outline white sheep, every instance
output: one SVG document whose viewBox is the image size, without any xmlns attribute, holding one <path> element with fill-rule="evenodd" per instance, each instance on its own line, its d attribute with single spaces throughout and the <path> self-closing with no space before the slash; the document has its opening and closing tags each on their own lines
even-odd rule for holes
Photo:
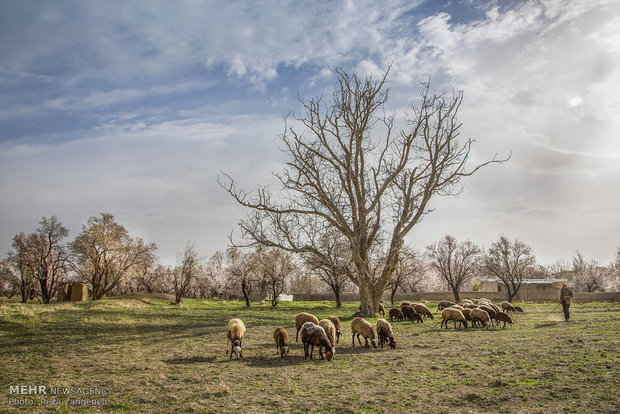
<svg viewBox="0 0 620 414">
<path fill-rule="evenodd" d="M 388 343 L 392 350 L 396 348 L 396 343 L 391 325 L 387 320 L 382 318 L 377 318 L 377 332 L 381 348 L 383 349 L 384 343 Z"/>
<path fill-rule="evenodd" d="M 321 320 L 320 320 L 318 325 L 322 327 L 325 330 L 326 334 L 332 345 L 332 352 L 334 352 L 335 354 L 336 329 L 332 321 L 328 319 L 323 319 Z"/>
<path fill-rule="evenodd" d="M 229 340 L 231 343 L 231 351 L 230 358 L 232 358 L 232 354 L 235 353 L 238 359 L 243 357 L 241 348 L 242 342 L 245 336 L 246 330 L 245 326 L 241 320 L 235 318 L 230 320 L 227 326 L 227 334 L 226 355 L 228 355 L 228 346 Z"/>
</svg>

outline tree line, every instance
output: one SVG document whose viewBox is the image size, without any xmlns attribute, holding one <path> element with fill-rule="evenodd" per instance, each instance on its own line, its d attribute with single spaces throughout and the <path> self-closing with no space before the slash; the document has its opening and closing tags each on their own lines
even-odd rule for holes
<svg viewBox="0 0 620 414">
<path fill-rule="evenodd" d="M 157 255 L 157 246 L 129 233 L 111 214 L 104 213 L 89 218 L 74 241 L 68 241 L 69 232 L 55 216 L 41 220 L 37 229 L 29 234 L 21 232 L 13 237 L 12 249 L 0 264 L 0 293 L 9 298 L 19 294 L 23 303 L 32 300 L 49 304 L 61 282 L 78 281 L 87 283 L 90 297 L 94 300 L 107 296 L 144 292 L 173 294 L 176 305 L 184 298 L 199 298 L 242 299 L 249 308 L 253 295 L 270 298 L 272 306 L 276 306 L 282 293 L 332 293 L 338 307 L 341 307 L 341 293 L 360 292 L 350 278 L 352 267 L 344 246 L 334 234 L 325 233 L 321 240 L 325 251 L 339 261 L 339 267 L 327 266 L 312 255 L 297 257 L 283 250 L 261 246 L 254 248 L 232 248 L 216 252 L 206 260 L 200 257 L 195 243 L 188 243 L 178 252 L 175 266 L 163 265 Z M 474 288 L 481 277 L 499 278 L 506 287 L 509 301 L 516 296 L 524 279 L 536 277 L 547 278 L 556 275 L 569 278 L 577 291 L 587 292 L 620 290 L 620 247 L 613 263 L 603 265 L 576 252 L 572 263 L 559 261 L 549 266 L 538 265 L 530 247 L 518 240 L 511 241 L 503 235 L 486 250 L 469 241 L 459 241 L 449 235 L 427 246 L 422 252 L 407 246 L 403 248 L 386 288 L 393 304 L 396 293 L 442 290 L 450 290 L 458 302 L 460 291 Z M 379 269 L 386 264 L 378 263 L 372 266 Z"/>
</svg>

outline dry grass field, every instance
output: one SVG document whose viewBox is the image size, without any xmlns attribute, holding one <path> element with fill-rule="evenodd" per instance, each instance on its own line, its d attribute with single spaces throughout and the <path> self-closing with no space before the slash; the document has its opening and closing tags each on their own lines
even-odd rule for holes
<svg viewBox="0 0 620 414">
<path fill-rule="evenodd" d="M 161 296 L 138 296 L 130 298 L 113 298 L 78 304 L 63 303 L 46 305 L 0 302 L 0 388 L 3 392 L 0 412 L 156 412 L 260 413 L 264 412 L 421 413 L 573 413 L 618 412 L 620 405 L 620 305 L 616 303 L 572 304 L 573 321 L 562 323 L 561 308 L 549 315 L 555 304 L 520 304 L 527 313 L 514 316 L 515 324 L 504 329 L 440 329 L 440 315 L 422 324 L 393 322 L 398 348 L 379 350 L 351 347 L 350 322 L 358 304 L 346 302 L 341 310 L 330 303 L 305 302 L 281 303 L 275 311 L 266 304 L 258 304 L 247 310 L 241 302 L 186 300 L 179 306 L 168 306 L 169 299 Z M 295 344 L 294 314 L 308 311 L 321 318 L 333 313 L 341 318 L 345 329 L 333 361 L 304 360 L 302 343 Z M 239 316 L 247 326 L 243 360 L 229 359 L 225 354 L 225 330 L 228 319 Z M 272 332 L 281 324 L 293 339 L 288 359 L 278 358 Z M 49 395 L 51 387 L 70 387 L 75 392 L 104 389 L 105 395 Z M 45 386 L 48 394 L 11 394 L 11 386 Z M 89 400 L 99 399 L 99 405 L 79 406 Z"/>
</svg>

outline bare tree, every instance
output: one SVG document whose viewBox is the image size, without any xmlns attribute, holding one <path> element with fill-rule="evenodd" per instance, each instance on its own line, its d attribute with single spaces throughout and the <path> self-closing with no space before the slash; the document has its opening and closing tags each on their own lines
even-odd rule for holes
<svg viewBox="0 0 620 414">
<path fill-rule="evenodd" d="M 258 271 L 264 284 L 269 291 L 271 298 L 272 307 L 275 308 L 279 302 L 279 296 L 285 291 L 287 284 L 287 280 L 290 276 L 297 268 L 290 255 L 280 250 L 274 249 L 267 250 L 263 249 L 258 251 Z"/>
<path fill-rule="evenodd" d="M 198 277 L 201 270 L 200 259 L 193 243 L 188 242 L 183 252 L 179 252 L 177 255 L 177 263 L 173 272 L 173 283 L 175 298 L 174 304 L 179 304 L 184 296 L 186 298 L 190 286 L 194 279 Z"/>
<path fill-rule="evenodd" d="M 240 288 L 246 303 L 246 307 L 251 307 L 251 294 L 254 287 L 257 282 L 258 277 L 257 272 L 257 253 L 247 253 L 237 248 L 234 247 L 227 250 L 228 265 L 227 269 L 229 276 Z"/>
<path fill-rule="evenodd" d="M 514 242 L 510 242 L 503 234 L 498 241 L 492 244 L 483 257 L 483 269 L 490 275 L 499 278 L 505 285 L 507 289 L 507 297 L 508 301 L 512 301 L 517 294 L 521 286 L 523 279 L 526 278 L 536 262 L 535 257 L 531 252 L 531 248 L 515 238 Z"/>
<path fill-rule="evenodd" d="M 576 250 L 576 255 L 573 259 L 573 282 L 577 291 L 584 292 L 589 292 L 604 291 L 613 284 L 614 271 L 613 264 L 609 266 L 600 265 L 595 259 L 586 260 L 580 252 Z"/>
<path fill-rule="evenodd" d="M 288 159 L 282 173 L 276 175 L 284 189 L 281 197 L 273 197 L 268 188 L 260 188 L 255 196 L 237 188 L 233 179 L 226 175 L 226 183 L 219 176 L 218 181 L 240 204 L 251 209 L 252 213 L 240 223 L 242 235 L 248 241 L 297 253 L 321 255 L 312 242 L 330 227 L 338 231 L 348 243 L 355 272 L 352 279 L 359 287 L 362 314 L 369 317 L 375 314 L 384 291 L 397 265 L 404 238 L 430 209 L 429 202 L 434 195 L 458 194 L 461 190 L 461 179 L 472 174 L 484 165 L 500 161 L 492 160 L 468 170 L 466 164 L 473 140 L 460 144 L 457 140 L 461 126 L 456 117 L 462 102 L 462 93 L 432 95 L 429 83 L 423 83 L 419 105 L 413 106 L 407 129 L 394 133 L 394 116 L 385 113 L 385 105 L 388 99 L 387 79 L 389 70 L 378 79 L 370 77 L 363 79 L 336 68 L 337 84 L 331 102 L 326 102 L 320 97 L 301 102 L 305 114 L 294 118 L 295 125 L 285 125 L 285 131 L 281 137 Z M 383 259 L 381 271 L 376 271 L 373 252 Z"/>
<path fill-rule="evenodd" d="M 0 262 L 0 294 L 10 299 L 19 291 L 19 279 L 11 265 L 8 260 L 4 260 Z"/>
<path fill-rule="evenodd" d="M 460 303 L 460 297 L 459 292 L 464 285 L 471 280 L 477 270 L 480 251 L 480 248 L 470 241 L 459 242 L 452 236 L 446 235 L 443 239 L 436 243 L 426 246 L 427 254 L 431 260 L 430 265 L 444 280 L 453 294 L 456 303 Z"/>
<path fill-rule="evenodd" d="M 340 296 L 343 288 L 348 280 L 355 280 L 354 267 L 351 258 L 351 252 L 347 240 L 338 232 L 333 229 L 329 229 L 318 235 L 317 240 L 309 240 L 313 245 L 314 251 L 303 255 L 305 261 L 312 270 L 317 272 L 320 279 L 328 285 L 334 294 L 337 308 L 341 308 L 341 300 Z M 320 254 L 313 253 L 318 251 Z"/>
<path fill-rule="evenodd" d="M 102 212 L 100 217 L 90 217 L 75 240 L 71 245 L 74 259 L 73 266 L 79 277 L 91 285 L 93 300 L 98 300 L 116 287 L 131 270 L 153 260 L 153 255 L 157 248 L 154 243 L 147 244 L 140 238 L 132 238 L 126 229 L 115 221 L 113 215 Z"/>
<path fill-rule="evenodd" d="M 26 234 L 22 232 L 13 237 L 12 248 L 8 255 L 6 271 L 10 273 L 14 281 L 20 292 L 22 303 L 27 303 L 28 300 L 31 299 L 35 290 L 34 268 L 28 254 L 28 238 Z"/>
<path fill-rule="evenodd" d="M 395 294 L 400 290 L 402 292 L 411 292 L 416 291 L 417 287 L 421 282 L 424 276 L 424 264 L 419 255 L 415 250 L 404 246 L 400 253 L 397 265 L 387 286 L 390 291 L 390 299 L 392 306 L 394 303 Z"/>
</svg>

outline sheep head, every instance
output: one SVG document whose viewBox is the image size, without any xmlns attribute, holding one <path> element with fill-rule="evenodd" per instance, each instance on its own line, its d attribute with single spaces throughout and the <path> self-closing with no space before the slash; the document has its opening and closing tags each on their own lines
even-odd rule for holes
<svg viewBox="0 0 620 414">
<path fill-rule="evenodd" d="M 232 352 L 236 354 L 237 359 L 241 358 L 243 357 L 242 352 L 241 345 L 241 341 L 239 340 L 234 340 L 233 343 L 232 348 Z"/>
<path fill-rule="evenodd" d="M 326 347 L 325 350 L 325 358 L 330 362 L 333 357 L 335 350 L 333 347 Z"/>
</svg>

